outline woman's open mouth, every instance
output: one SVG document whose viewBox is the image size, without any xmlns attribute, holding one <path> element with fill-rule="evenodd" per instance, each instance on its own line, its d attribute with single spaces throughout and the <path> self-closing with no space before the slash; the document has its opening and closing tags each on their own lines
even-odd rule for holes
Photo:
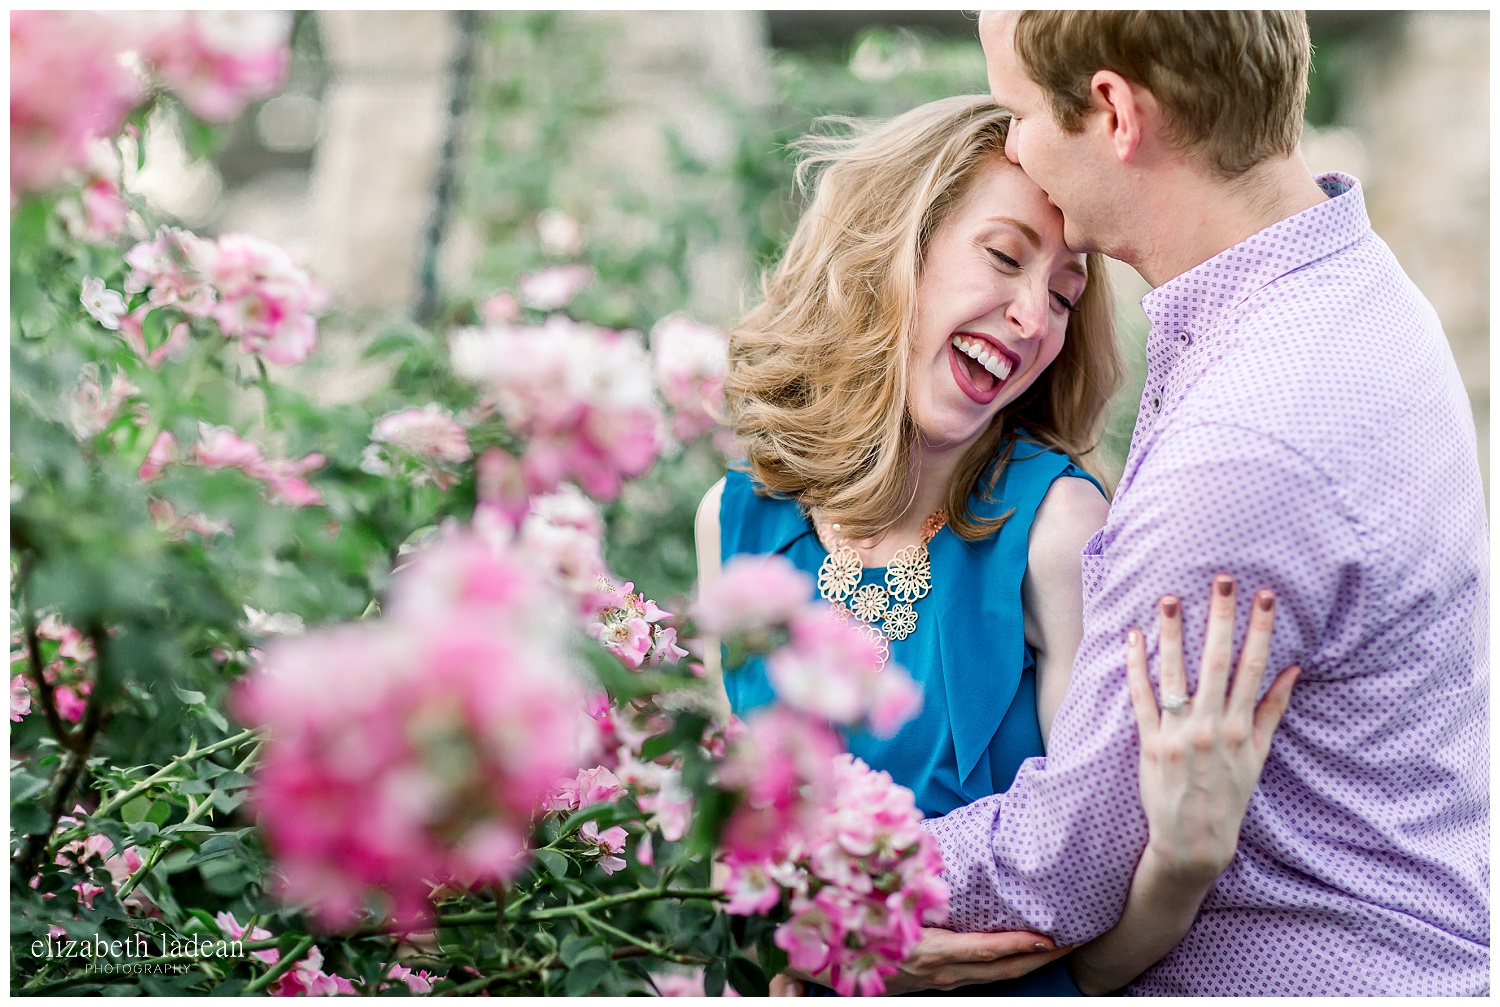
<svg viewBox="0 0 1500 1007">
<path fill-rule="evenodd" d="M 979 336 L 967 333 L 956 333 L 949 342 L 950 364 L 957 384 L 964 393 L 979 405 L 991 403 L 1020 364 L 1019 358 L 1009 350 Z"/>
</svg>

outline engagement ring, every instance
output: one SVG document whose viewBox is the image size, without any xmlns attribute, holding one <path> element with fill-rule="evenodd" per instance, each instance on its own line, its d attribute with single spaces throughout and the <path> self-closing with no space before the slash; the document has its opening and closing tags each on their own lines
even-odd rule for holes
<svg viewBox="0 0 1500 1007">
<path fill-rule="evenodd" d="M 1176 713 L 1183 711 L 1189 702 L 1189 697 L 1178 694 L 1172 695 L 1163 695 L 1161 705 L 1163 709 L 1169 712 Z"/>
</svg>

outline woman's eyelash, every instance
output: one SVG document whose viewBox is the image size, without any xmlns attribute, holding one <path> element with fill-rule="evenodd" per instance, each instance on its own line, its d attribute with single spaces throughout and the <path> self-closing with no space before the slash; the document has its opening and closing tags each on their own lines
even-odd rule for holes
<svg viewBox="0 0 1500 1007">
<path fill-rule="evenodd" d="M 1020 269 L 1019 263 L 1008 255 L 996 249 L 991 248 L 986 250 L 1006 266 L 1015 269 Z M 1053 296 L 1062 307 L 1069 313 L 1076 313 L 1079 309 L 1074 303 L 1062 295 L 1054 292 Z"/>
</svg>

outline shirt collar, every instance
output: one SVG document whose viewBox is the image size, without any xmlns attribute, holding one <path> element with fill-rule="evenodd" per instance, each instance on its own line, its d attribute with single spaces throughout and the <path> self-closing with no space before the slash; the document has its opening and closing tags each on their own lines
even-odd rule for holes
<svg viewBox="0 0 1500 1007">
<path fill-rule="evenodd" d="M 1140 302 L 1152 325 L 1153 333 L 1184 331 L 1202 333 L 1214 326 L 1221 316 L 1276 279 L 1359 240 L 1371 230 L 1359 181 L 1344 173 L 1329 173 L 1316 178 L 1329 199 L 1268 227 L 1149 292 Z"/>
</svg>

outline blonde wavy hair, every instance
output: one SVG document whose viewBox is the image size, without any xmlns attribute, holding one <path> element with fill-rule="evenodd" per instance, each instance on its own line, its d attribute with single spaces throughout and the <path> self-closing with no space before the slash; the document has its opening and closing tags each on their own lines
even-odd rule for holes
<svg viewBox="0 0 1500 1007">
<path fill-rule="evenodd" d="M 910 357 L 916 324 L 918 279 L 931 237 L 963 198 L 980 169 L 1002 155 L 1011 115 L 984 96 L 960 96 L 925 104 L 883 124 L 827 119 L 846 128 L 842 135 L 812 134 L 799 142 L 798 184 L 814 194 L 779 262 L 762 276 L 760 301 L 730 334 L 725 407 L 753 478 L 769 495 L 792 498 L 854 539 L 877 536 L 903 515 L 914 491 L 911 468 L 917 431 L 909 410 Z M 995 532 L 1006 518 L 983 520 L 973 514 L 968 500 L 989 468 L 984 494 L 991 493 L 1011 453 L 1017 428 L 1046 446 L 1078 458 L 1093 449 L 1103 409 L 1120 382 L 1121 366 L 1113 332 L 1112 300 L 1101 256 L 1087 256 L 1087 287 L 1069 321 L 1060 355 L 1027 391 L 1001 411 L 960 460 L 945 497 L 949 524 L 962 539 L 977 540 Z"/>
</svg>

